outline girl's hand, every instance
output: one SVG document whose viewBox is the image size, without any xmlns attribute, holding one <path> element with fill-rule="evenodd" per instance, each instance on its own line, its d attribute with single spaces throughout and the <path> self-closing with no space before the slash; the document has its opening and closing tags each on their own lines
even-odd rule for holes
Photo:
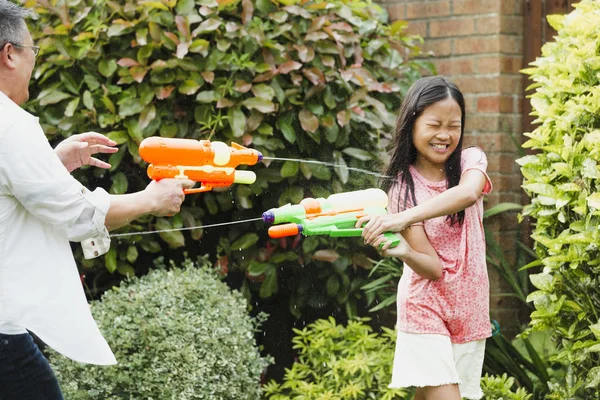
<svg viewBox="0 0 600 400">
<path fill-rule="evenodd" d="M 411 224 L 405 212 L 382 215 L 367 215 L 358 219 L 355 227 L 359 228 L 363 227 L 362 235 L 364 239 L 365 244 L 370 244 L 374 246 L 374 241 L 385 232 L 400 232 L 402 231 Z"/>
<path fill-rule="evenodd" d="M 111 168 L 109 164 L 91 156 L 97 153 L 116 153 L 119 149 L 115 147 L 116 143 L 105 136 L 95 132 L 87 132 L 81 134 L 73 135 L 59 143 L 54 150 L 58 157 L 70 173 L 83 165 L 90 165 L 105 169 Z"/>
<path fill-rule="evenodd" d="M 390 242 L 382 235 L 376 237 L 372 244 L 379 252 L 382 256 L 387 257 L 394 257 L 402 259 L 409 254 L 412 249 L 406 240 L 400 234 L 396 234 L 400 239 L 400 243 L 396 247 L 390 248 Z"/>
</svg>

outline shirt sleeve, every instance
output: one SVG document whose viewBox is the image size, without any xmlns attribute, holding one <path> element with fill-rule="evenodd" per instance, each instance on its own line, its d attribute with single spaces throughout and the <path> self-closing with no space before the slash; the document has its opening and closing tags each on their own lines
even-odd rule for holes
<svg viewBox="0 0 600 400">
<path fill-rule="evenodd" d="M 487 173 L 487 164 L 488 166 L 487 158 L 484 152 L 480 148 L 476 147 L 470 147 L 463 150 L 461 160 L 462 158 L 462 174 L 469 170 L 475 169 L 480 171 L 484 174 L 486 181 L 483 191 L 483 194 L 486 195 L 490 193 L 493 188 L 492 183 Z"/>
<path fill-rule="evenodd" d="M 111 243 L 105 225 L 105 218 L 110 206 L 110 195 L 101 188 L 91 192 L 71 176 L 53 150 L 47 140 L 36 118 L 29 116 L 29 118 L 21 118 L 10 126 L 5 132 L 1 141 L 0 152 L 0 190 L 6 194 L 14 196 L 27 211 L 44 222 L 64 232 L 67 239 L 78 242 L 91 239 L 94 243 L 107 251 L 106 242 Z M 84 244 L 84 253 L 87 257 L 95 252 L 87 250 Z M 96 248 L 97 256 L 103 254 Z"/>
<path fill-rule="evenodd" d="M 414 207 L 413 201 L 409 194 L 406 193 L 406 186 L 403 182 L 399 176 L 393 186 L 389 189 L 388 194 L 389 203 L 388 206 L 388 212 L 390 214 L 403 212 L 407 209 Z M 416 226 L 423 225 L 423 222 L 418 222 L 410 226 Z M 408 196 L 405 203 L 405 196 Z"/>
</svg>

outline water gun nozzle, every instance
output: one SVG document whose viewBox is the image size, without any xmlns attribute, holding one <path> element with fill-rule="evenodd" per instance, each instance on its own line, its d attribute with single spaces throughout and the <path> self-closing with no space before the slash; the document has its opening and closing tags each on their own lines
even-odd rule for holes
<svg viewBox="0 0 600 400">
<path fill-rule="evenodd" d="M 273 211 L 271 210 L 267 210 L 269 211 L 265 211 L 262 215 L 262 218 L 265 223 L 271 224 L 273 223 L 275 219 L 275 215 Z"/>
</svg>

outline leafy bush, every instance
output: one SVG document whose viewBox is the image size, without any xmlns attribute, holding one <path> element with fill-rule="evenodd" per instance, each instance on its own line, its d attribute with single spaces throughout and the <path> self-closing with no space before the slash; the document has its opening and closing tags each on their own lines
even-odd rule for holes
<svg viewBox="0 0 600 400">
<path fill-rule="evenodd" d="M 559 347 L 556 359 L 569 364 L 566 379 L 552 385 L 553 393 L 550 398 L 600 398 L 600 254 L 599 250 L 600 240 L 600 169 L 598 165 L 600 150 L 600 64 L 598 37 L 600 33 L 600 2 L 584 0 L 576 5 L 576 10 L 567 16 L 549 15 L 548 20 L 558 32 L 555 42 L 545 43 L 540 57 L 525 72 L 533 78 L 535 91 L 530 98 L 538 125 L 533 132 L 525 134 L 530 138 L 523 146 L 538 151 L 519 160 L 524 178 L 523 187 L 531 197 L 531 204 L 524 208 L 523 213 L 536 219 L 533 237 L 537 253 L 544 268 L 542 273 L 531 275 L 532 284 L 538 289 L 527 298 L 534 303 L 535 310 L 531 315 L 532 330 L 552 330 Z"/>
<path fill-rule="evenodd" d="M 303 399 L 378 399 L 385 400 L 405 398 L 405 390 L 387 388 L 391 378 L 396 334 L 391 330 L 383 327 L 383 335 L 373 334 L 371 327 L 366 324 L 367 318 L 349 320 L 347 326 L 338 325 L 331 316 L 328 320 L 318 320 L 302 330 L 295 329 L 294 347 L 298 352 L 298 359 L 286 373 L 283 383 L 269 382 L 264 388 L 266 397 L 270 400 Z"/>
<path fill-rule="evenodd" d="M 111 344 L 119 364 L 115 366 L 105 367 L 80 364 L 57 355 L 50 357 L 66 399 L 201 399 L 222 400 L 258 399 L 260 394 L 259 381 L 268 360 L 261 358 L 254 340 L 255 323 L 246 315 L 246 302 L 238 292 L 233 292 L 204 266 L 198 268 L 188 261 L 183 269 L 155 270 L 140 279 L 134 278 L 105 293 L 101 301 L 92 302 L 92 312 L 107 340 Z"/>
<path fill-rule="evenodd" d="M 529 400 L 531 397 L 524 388 L 519 388 L 514 391 L 512 390 L 515 385 L 515 381 L 513 377 L 508 377 L 505 373 L 501 376 L 491 376 L 487 374 L 481 379 L 481 385 L 484 395 L 483 400 Z"/>
<path fill-rule="evenodd" d="M 181 213 L 173 218 L 142 218 L 128 229 L 132 231 L 186 227 L 259 217 L 266 208 L 346 190 L 374 186 L 374 180 L 367 175 L 351 174 L 348 167 L 371 168 L 389 139 L 395 111 L 403 93 L 430 63 L 410 59 L 420 54 L 418 38 L 404 34 L 405 22 L 387 23 L 387 13 L 369 0 L 337 0 L 324 2 L 292 0 L 164 0 L 160 1 L 30 0 L 25 2 L 39 14 L 31 32 L 42 49 L 32 83 L 31 111 L 38 115 L 46 131 L 53 139 L 90 129 L 105 132 L 120 145 L 120 151 L 109 158 L 113 168 L 107 173 L 98 169 L 82 171 L 79 177 L 85 183 L 104 186 L 114 193 L 139 190 L 149 182 L 137 150 L 141 139 L 155 135 L 238 142 L 256 148 L 268 156 L 318 160 L 343 165 L 334 169 L 320 164 L 275 161 L 251 168 L 259 175 L 255 185 L 238 185 L 226 190 L 188 197 Z M 251 260 L 255 262 L 244 290 L 253 287 L 266 298 L 288 283 L 294 292 L 292 309 L 297 315 L 305 304 L 320 308 L 332 300 L 354 311 L 354 294 L 359 295 L 352 268 L 367 264 L 365 258 L 351 256 L 347 240 L 314 239 L 302 242 L 271 241 L 269 247 L 262 222 L 212 229 L 210 237 L 198 228 L 189 232 L 165 232 L 158 235 L 120 237 L 104 260 L 107 270 L 124 274 L 138 273 L 152 254 L 187 247 L 187 251 L 219 257 L 219 266 L 246 274 Z M 313 275 L 324 274 L 310 296 L 304 289 L 314 284 Z M 102 283 L 90 279 L 92 295 L 102 290 Z M 88 261 L 80 259 L 83 266 L 99 267 L 102 260 Z M 341 263 L 333 268 L 323 268 L 339 257 Z M 189 245 L 201 239 L 200 246 Z"/>
</svg>

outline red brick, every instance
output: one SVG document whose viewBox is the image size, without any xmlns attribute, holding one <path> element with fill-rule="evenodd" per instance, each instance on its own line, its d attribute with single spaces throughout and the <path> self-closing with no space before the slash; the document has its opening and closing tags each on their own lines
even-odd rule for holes
<svg viewBox="0 0 600 400">
<path fill-rule="evenodd" d="M 468 15 L 484 14 L 499 13 L 502 7 L 501 4 L 504 0 L 454 0 L 453 5 L 453 15 L 459 15 L 470 14 Z"/>
<path fill-rule="evenodd" d="M 438 57 L 442 57 L 446 56 L 451 55 L 452 51 L 452 43 L 453 39 L 429 39 L 424 41 L 423 48 L 424 52 L 433 52 L 434 55 Z"/>
<path fill-rule="evenodd" d="M 514 105 L 513 97 L 504 95 L 494 95 L 490 96 L 483 96 L 478 98 L 477 103 L 477 111 L 484 113 L 512 113 Z"/>
<path fill-rule="evenodd" d="M 454 83 L 460 88 L 463 94 L 472 93 L 481 93 L 492 92 L 494 93 L 498 91 L 498 78 L 494 77 L 480 76 L 475 75 L 467 77 L 457 77 L 453 79 Z"/>
<path fill-rule="evenodd" d="M 504 15 L 522 15 L 523 9 L 523 0 L 501 0 L 499 2 L 501 7 L 500 12 Z"/>
<path fill-rule="evenodd" d="M 481 148 L 487 153 L 496 152 L 512 152 L 517 150 L 517 146 L 510 135 L 506 133 L 500 132 L 496 132 L 492 133 L 486 133 L 478 134 L 475 138 L 475 144 Z M 467 118 L 468 121 L 468 115 Z"/>
<path fill-rule="evenodd" d="M 493 153 L 491 154 L 487 154 L 488 162 L 488 172 L 499 172 L 502 174 L 509 174 L 518 172 L 518 166 L 515 161 L 518 156 L 510 154 L 504 153 Z M 501 200 L 502 201 L 508 201 L 506 200 Z"/>
<path fill-rule="evenodd" d="M 497 53 L 500 51 L 499 35 L 488 35 L 486 36 L 477 36 L 454 39 L 453 48 L 453 54 L 457 55 L 474 54 Z"/>
<path fill-rule="evenodd" d="M 501 17 L 497 15 L 491 16 L 483 16 L 475 18 L 476 24 L 476 32 L 480 34 L 496 34 L 500 32 L 501 21 Z"/>
<path fill-rule="evenodd" d="M 443 19 L 430 21 L 429 30 L 429 34 L 431 38 L 442 37 L 467 36 L 474 33 L 474 21 L 470 18 L 466 18 L 464 19 L 453 19 L 447 20 Z"/>
<path fill-rule="evenodd" d="M 519 74 L 519 72 L 522 68 L 523 56 L 496 55 L 491 56 L 482 56 L 477 59 L 477 73 L 482 74 L 493 74 L 497 73 L 512 74 Z"/>
<path fill-rule="evenodd" d="M 507 94 L 517 94 L 521 93 L 523 82 L 525 78 L 524 75 L 513 74 L 509 75 L 508 74 L 504 74 L 499 77 L 499 88 L 500 92 Z"/>
<path fill-rule="evenodd" d="M 523 16 L 502 16 L 500 24 L 500 33 L 512 34 L 521 35 L 523 34 Z"/>
<path fill-rule="evenodd" d="M 428 31 L 427 22 L 425 21 L 408 21 L 408 25 L 407 30 L 408 33 L 418 35 L 424 38 L 428 37 Z"/>
<path fill-rule="evenodd" d="M 406 9 L 406 5 L 404 4 L 391 4 L 387 6 L 386 7 L 389 15 L 390 21 L 402 20 L 406 19 L 405 15 Z"/>
<path fill-rule="evenodd" d="M 439 59 L 434 61 L 436 68 L 438 73 L 444 75 L 456 75 L 473 74 L 475 69 L 475 60 L 472 58 L 462 58 L 458 59 L 454 58 L 448 59 Z"/>
<path fill-rule="evenodd" d="M 450 2 L 446 1 L 438 1 L 425 3 L 420 1 L 415 3 L 408 3 L 406 6 L 406 18 L 410 20 L 411 19 L 438 17 L 450 15 Z"/>
<path fill-rule="evenodd" d="M 499 120 L 498 116 L 483 115 L 475 114 L 468 117 L 467 116 L 465 129 L 470 131 L 491 132 L 497 132 L 499 127 Z"/>
<path fill-rule="evenodd" d="M 467 119 L 468 121 L 470 115 L 476 112 L 477 100 L 476 96 L 473 94 L 464 94 L 465 102 L 465 106 L 467 115 Z"/>
<path fill-rule="evenodd" d="M 523 53 L 523 38 L 519 36 L 501 35 L 500 38 L 500 52 L 505 54 L 509 54 L 522 55 Z"/>
</svg>

